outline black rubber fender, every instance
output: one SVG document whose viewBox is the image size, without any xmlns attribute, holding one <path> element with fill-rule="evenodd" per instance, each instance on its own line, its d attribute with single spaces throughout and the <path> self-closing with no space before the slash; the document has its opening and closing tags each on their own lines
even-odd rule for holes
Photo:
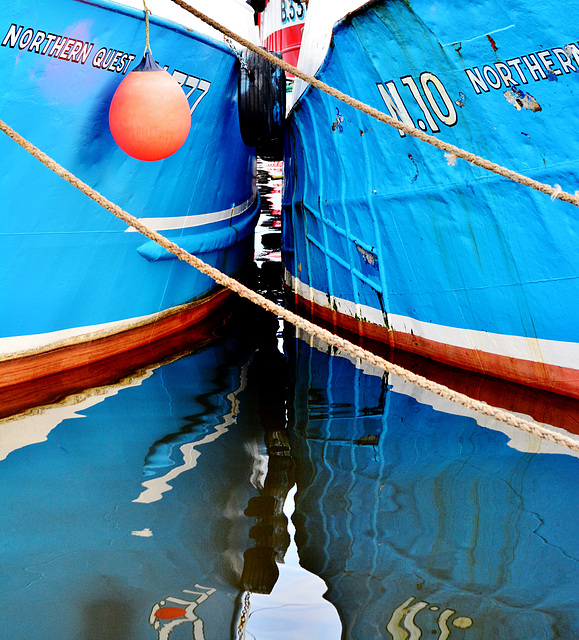
<svg viewBox="0 0 579 640">
<path fill-rule="evenodd" d="M 253 51 L 246 51 L 242 58 L 244 62 L 240 71 L 238 91 L 238 105 L 240 126 L 242 139 L 247 146 L 255 147 L 258 155 L 267 160 L 283 160 L 286 101 L 286 79 L 284 71 L 264 59 Z M 272 54 L 281 59 L 281 54 Z"/>
<path fill-rule="evenodd" d="M 266 0 L 246 0 L 246 3 L 250 5 L 254 10 L 256 13 L 260 13 L 264 11 L 265 9 L 266 4 Z"/>
</svg>

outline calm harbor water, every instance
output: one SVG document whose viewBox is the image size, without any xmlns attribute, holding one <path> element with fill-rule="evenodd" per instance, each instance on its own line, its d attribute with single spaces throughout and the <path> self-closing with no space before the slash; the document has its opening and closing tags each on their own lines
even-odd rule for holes
<svg viewBox="0 0 579 640">
<path fill-rule="evenodd" d="M 66 402 L 0 421 L 0 572 L 4 612 L 0 640 L 163 640 L 284 639 L 493 640 L 576 639 L 579 635 L 579 574 L 578 457 L 446 402 L 281 325 L 275 319 L 239 303 L 224 327 L 216 327 L 215 338 L 172 360 L 141 371 L 113 386 L 91 390 Z M 261 174 L 263 193 L 271 202 L 258 235 L 256 287 L 277 299 L 281 296 L 279 242 L 279 181 L 268 181 Z M 532 410 L 555 418 L 565 428 L 576 424 L 576 404 L 530 395 Z M 503 384 L 504 406 L 515 406 L 528 393 Z M 497 397 L 481 379 L 459 375 L 462 382 Z"/>
</svg>

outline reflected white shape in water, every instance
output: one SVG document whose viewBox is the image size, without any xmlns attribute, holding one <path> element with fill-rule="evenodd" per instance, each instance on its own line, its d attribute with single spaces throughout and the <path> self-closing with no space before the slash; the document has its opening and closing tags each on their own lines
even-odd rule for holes
<svg viewBox="0 0 579 640">
<path fill-rule="evenodd" d="M 131 502 L 149 504 L 162 499 L 164 493 L 169 491 L 173 488 L 169 483 L 183 473 L 194 468 L 201 454 L 197 447 L 213 442 L 222 435 L 228 432 L 230 426 L 236 422 L 239 405 L 237 398 L 238 394 L 242 392 L 246 385 L 247 379 L 247 369 L 243 366 L 240 376 L 240 385 L 237 390 L 229 394 L 227 398 L 231 403 L 231 411 L 223 417 L 223 421 L 215 427 L 213 432 L 196 442 L 183 444 L 180 448 L 184 463 L 174 468 L 164 476 L 145 481 L 141 484 L 146 489 Z"/>
<path fill-rule="evenodd" d="M 416 623 L 415 618 L 418 613 L 428 607 L 430 611 L 438 612 L 441 609 L 437 606 L 429 606 L 429 603 L 425 601 L 418 601 L 413 604 L 414 597 L 410 597 L 394 610 L 387 624 L 386 629 L 393 640 L 419 640 L 422 636 L 422 630 Z M 438 628 L 440 632 L 436 640 L 448 640 L 451 632 L 447 624 L 449 620 L 457 611 L 447 608 L 440 613 L 437 620 Z M 460 629 L 466 629 L 472 626 L 473 620 L 465 615 L 457 618 L 451 623 L 456 627 Z"/>
<path fill-rule="evenodd" d="M 306 638 L 314 638 L 318 640 L 340 640 L 342 633 L 342 627 L 337 610 L 323 596 L 327 589 L 325 582 L 317 576 L 307 571 L 299 565 L 298 551 L 294 540 L 295 530 L 291 519 L 294 509 L 294 498 L 297 488 L 294 486 L 289 493 L 284 506 L 284 511 L 288 517 L 288 531 L 291 541 L 285 557 L 285 564 L 279 564 L 279 578 L 271 594 L 251 594 L 251 610 L 245 632 L 246 640 L 302 640 Z"/>
<path fill-rule="evenodd" d="M 436 411 L 450 415 L 462 416 L 474 419 L 480 427 L 501 432 L 509 438 L 507 445 L 515 450 L 525 453 L 558 454 L 579 457 L 579 453 L 563 446 L 523 431 L 444 398 L 424 389 L 420 388 L 393 375 L 389 375 L 388 381 L 394 392 L 413 397 L 417 402 L 430 406 Z M 540 423 L 536 421 L 529 415 L 510 411 L 511 414 L 544 427 L 552 431 L 560 433 L 575 440 L 579 440 L 577 435 L 547 423 Z"/>
<path fill-rule="evenodd" d="M 438 623 L 439 627 L 441 634 L 440 632 L 439 640 L 447 640 L 450 634 L 450 631 L 447 624 L 448 620 L 456 611 L 450 609 L 446 609 L 446 610 L 442 612 L 438 619 Z"/>
<path fill-rule="evenodd" d="M 124 389 L 141 385 L 144 380 L 151 376 L 158 365 L 151 368 L 140 371 L 136 374 L 122 380 L 117 384 L 99 387 L 65 398 L 62 402 L 29 410 L 22 414 L 6 418 L 0 420 L 0 461 L 4 460 L 12 452 L 28 446 L 46 441 L 50 432 L 66 419 L 73 419 L 86 417 L 79 411 L 84 411 L 117 394 Z"/>
</svg>

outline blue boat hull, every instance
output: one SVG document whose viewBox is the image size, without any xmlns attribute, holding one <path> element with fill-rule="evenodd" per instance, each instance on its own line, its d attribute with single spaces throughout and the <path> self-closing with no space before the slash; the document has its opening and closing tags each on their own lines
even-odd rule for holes
<svg viewBox="0 0 579 640">
<path fill-rule="evenodd" d="M 289 120 L 284 203 L 284 245 L 287 286 L 320 318 L 355 332 L 450 364 L 579 398 L 579 256 L 577 249 L 579 222 L 576 208 L 468 164 L 375 120 L 321 92 L 309 88 L 294 107 Z M 561 13 L 553 2 L 521 10 L 517 2 L 491 3 L 482 11 L 455 1 L 437 7 L 421 2 L 372 2 L 335 26 L 332 43 L 317 78 L 417 128 L 530 177 L 572 193 L 577 189 L 579 149 L 574 91 L 579 80 L 579 47 L 574 29 L 577 8 Z"/>
<path fill-rule="evenodd" d="M 19 0 L 0 7 L 0 33 L 1 119 L 48 155 L 119 206 L 212 265 L 229 274 L 239 274 L 253 257 L 251 238 L 260 204 L 255 187 L 255 150 L 246 146 L 240 137 L 237 104 L 238 63 L 232 51 L 222 43 L 151 17 L 150 40 L 155 59 L 182 85 L 191 106 L 191 129 L 185 144 L 173 156 L 158 162 L 141 162 L 126 155 L 114 142 L 108 125 L 108 110 L 113 94 L 124 77 L 140 62 L 145 42 L 144 14 L 107 1 L 56 0 L 46 3 Z M 149 322 L 192 302 L 200 303 L 216 292 L 215 282 L 156 247 L 71 186 L 3 135 L 0 140 L 0 189 L 2 196 L 0 247 L 0 356 L 4 361 L 74 341 L 82 342 Z"/>
</svg>

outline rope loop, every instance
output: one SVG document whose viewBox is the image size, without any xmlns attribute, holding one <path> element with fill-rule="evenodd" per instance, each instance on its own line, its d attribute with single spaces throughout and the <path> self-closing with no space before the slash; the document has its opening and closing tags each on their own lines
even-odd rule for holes
<svg viewBox="0 0 579 640">
<path fill-rule="evenodd" d="M 143 0 L 144 12 L 145 12 L 146 34 L 146 43 L 144 52 L 143 56 L 144 58 L 148 50 L 152 57 L 152 51 L 150 45 L 150 35 L 149 20 L 149 16 L 151 13 L 146 4 L 145 0 Z"/>
</svg>

